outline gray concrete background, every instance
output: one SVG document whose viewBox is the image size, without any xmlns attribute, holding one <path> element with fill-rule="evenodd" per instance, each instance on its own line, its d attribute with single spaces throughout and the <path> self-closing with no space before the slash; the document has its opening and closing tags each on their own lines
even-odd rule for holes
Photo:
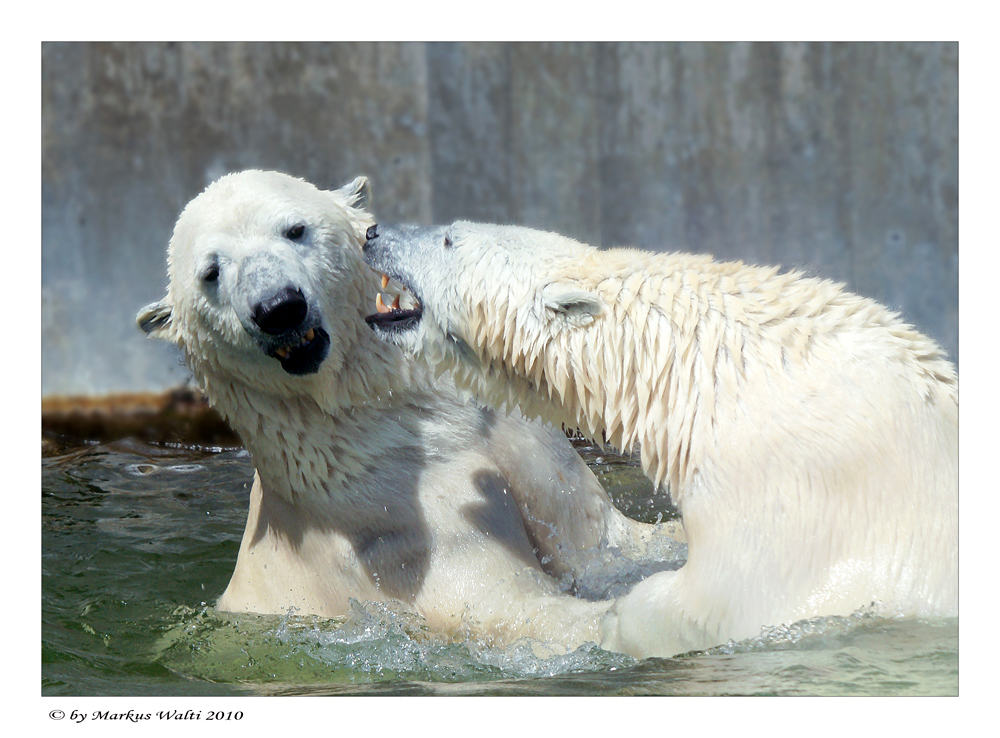
<svg viewBox="0 0 1000 738">
<path fill-rule="evenodd" d="M 719 257 L 799 267 L 837 280 L 896 309 L 958 357 L 958 44 L 637 44 L 627 43 L 491 44 L 360 43 L 356 44 L 44 44 L 42 48 L 42 395 L 155 391 L 179 385 L 188 378 L 174 350 L 139 334 L 134 313 L 166 290 L 165 251 L 174 222 L 184 204 L 223 173 L 252 167 L 282 170 L 324 186 L 338 186 L 363 173 L 373 178 L 376 215 L 385 222 L 445 223 L 459 218 L 521 224 L 553 230 L 596 244 L 710 252 Z"/>
</svg>

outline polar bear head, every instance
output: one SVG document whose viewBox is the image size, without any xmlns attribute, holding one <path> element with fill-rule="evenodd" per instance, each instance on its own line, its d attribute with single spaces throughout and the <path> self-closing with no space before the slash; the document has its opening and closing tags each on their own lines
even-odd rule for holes
<svg viewBox="0 0 1000 738">
<path fill-rule="evenodd" d="M 554 339 L 576 332 L 606 314 L 607 306 L 588 278 L 587 262 L 599 252 L 592 247 L 556 234 L 520 227 L 457 222 L 449 226 L 378 226 L 364 246 L 365 259 L 373 268 L 407 286 L 420 303 L 412 310 L 381 309 L 366 319 L 379 337 L 420 356 L 439 369 L 451 369 L 462 386 L 495 405 L 517 405 L 553 420 L 540 406 L 530 408 L 539 393 L 543 369 L 539 360 L 544 346 Z M 561 393 L 563 388 L 548 383 L 542 394 Z"/>
<path fill-rule="evenodd" d="M 362 176 L 339 190 L 323 191 L 304 181 L 277 172 L 247 171 L 222 177 L 187 205 L 177 222 L 168 250 L 169 285 L 166 297 L 140 311 L 136 321 L 147 334 L 179 344 L 193 372 L 214 402 L 220 385 L 240 384 L 281 396 L 300 394 L 329 385 L 341 370 L 358 335 L 366 332 L 361 311 L 371 290 L 363 278 L 374 279 L 360 255 L 366 229 L 374 223 L 369 213 L 370 185 Z"/>
<path fill-rule="evenodd" d="M 500 326 L 520 315 L 531 318 L 540 333 L 557 332 L 577 326 L 587 325 L 605 312 L 605 303 L 579 276 L 587 271 L 580 266 L 597 249 L 560 235 L 522 227 L 457 222 L 450 226 L 379 226 L 369 233 L 364 248 L 365 259 L 372 267 L 401 282 L 414 292 L 421 305 L 417 310 L 380 312 L 367 318 L 370 325 L 384 339 L 413 350 L 426 350 L 441 338 L 479 350 L 489 348 L 480 340 L 488 322 Z"/>
</svg>

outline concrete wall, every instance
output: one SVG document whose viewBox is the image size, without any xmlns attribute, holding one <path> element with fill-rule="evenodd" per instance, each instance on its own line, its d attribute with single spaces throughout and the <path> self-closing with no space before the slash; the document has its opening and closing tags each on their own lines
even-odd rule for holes
<svg viewBox="0 0 1000 738">
<path fill-rule="evenodd" d="M 365 44 L 43 44 L 43 356 L 43 394 L 88 394 L 165 389 L 188 377 L 173 349 L 143 337 L 133 324 L 136 310 L 165 292 L 165 250 L 174 220 L 184 204 L 220 174 L 251 167 L 278 169 L 330 187 L 364 172 L 374 180 L 376 215 L 385 222 L 444 223 L 458 218 L 517 223 L 554 230 L 597 244 L 711 252 L 720 257 L 796 266 L 840 281 L 895 308 L 958 358 L 958 234 L 957 230 L 958 44 Z"/>
</svg>

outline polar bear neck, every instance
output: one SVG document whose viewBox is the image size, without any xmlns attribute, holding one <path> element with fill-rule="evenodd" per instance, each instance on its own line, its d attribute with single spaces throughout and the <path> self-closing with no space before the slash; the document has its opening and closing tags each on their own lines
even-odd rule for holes
<svg viewBox="0 0 1000 738">
<path fill-rule="evenodd" d="M 336 412 L 329 412 L 307 396 L 281 398 L 234 388 L 231 396 L 237 410 L 226 417 L 237 429 L 249 450 L 265 490 L 296 504 L 317 504 L 328 509 L 331 502 L 336 506 L 346 504 L 352 491 L 364 486 L 363 481 L 371 472 L 372 459 L 413 446 L 415 441 L 406 430 L 386 422 L 387 415 L 405 398 L 397 395 L 390 401 L 370 404 Z"/>
<path fill-rule="evenodd" d="M 737 262 L 716 262 L 704 255 L 656 254 L 631 250 L 591 251 L 563 270 L 588 276 L 579 279 L 580 288 L 598 294 L 610 309 L 588 326 L 567 326 L 505 295 L 490 295 L 464 307 L 469 318 L 468 343 L 481 360 L 474 364 L 446 345 L 458 381 L 493 406 L 519 406 L 529 414 L 579 428 L 586 436 L 629 452 L 639 446 L 644 470 L 657 486 L 668 485 L 675 502 L 683 508 L 683 495 L 709 446 L 716 442 L 716 421 L 721 405 L 739 414 L 748 370 L 788 376 L 813 361 L 836 361 L 837 342 L 845 336 L 888 335 L 918 381 L 917 392 L 954 401 L 957 381 L 954 369 L 936 345 L 873 301 L 845 292 L 841 285 L 771 268 L 747 267 Z"/>
<path fill-rule="evenodd" d="M 298 393 L 261 387 L 222 369 L 205 350 L 198 356 L 189 356 L 189 364 L 210 401 L 241 438 L 250 452 L 266 490 L 298 503 L 313 499 L 327 504 L 331 497 L 342 497 L 365 473 L 378 448 L 399 449 L 412 443 L 411 434 L 386 420 L 400 405 L 421 398 L 434 383 L 429 371 L 413 364 L 396 348 L 385 345 L 367 330 L 359 333 L 350 350 L 351 356 L 365 356 L 365 366 L 349 358 L 324 375 L 322 371 L 306 382 L 306 390 Z"/>
</svg>

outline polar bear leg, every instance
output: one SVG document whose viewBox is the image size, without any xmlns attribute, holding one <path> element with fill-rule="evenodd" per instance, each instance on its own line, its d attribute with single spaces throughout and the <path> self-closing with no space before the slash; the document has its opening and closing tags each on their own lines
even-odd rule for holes
<svg viewBox="0 0 1000 738">
<path fill-rule="evenodd" d="M 606 650 L 626 653 L 636 658 L 667 657 L 709 647 L 719 641 L 707 636 L 706 630 L 686 617 L 680 591 L 684 577 L 684 570 L 655 573 L 633 587 L 629 593 L 617 599 L 601 623 L 600 630 L 602 638 L 599 645 Z"/>
<path fill-rule="evenodd" d="M 599 549 L 615 549 L 627 558 L 638 561 L 675 555 L 684 542 L 683 531 L 679 524 L 658 526 L 638 522 L 625 516 L 616 508 L 596 477 L 558 428 L 516 418 L 499 419 L 490 430 L 489 447 L 494 460 L 510 482 L 528 534 L 546 570 L 558 576 L 568 574 L 579 576 Z"/>
</svg>

